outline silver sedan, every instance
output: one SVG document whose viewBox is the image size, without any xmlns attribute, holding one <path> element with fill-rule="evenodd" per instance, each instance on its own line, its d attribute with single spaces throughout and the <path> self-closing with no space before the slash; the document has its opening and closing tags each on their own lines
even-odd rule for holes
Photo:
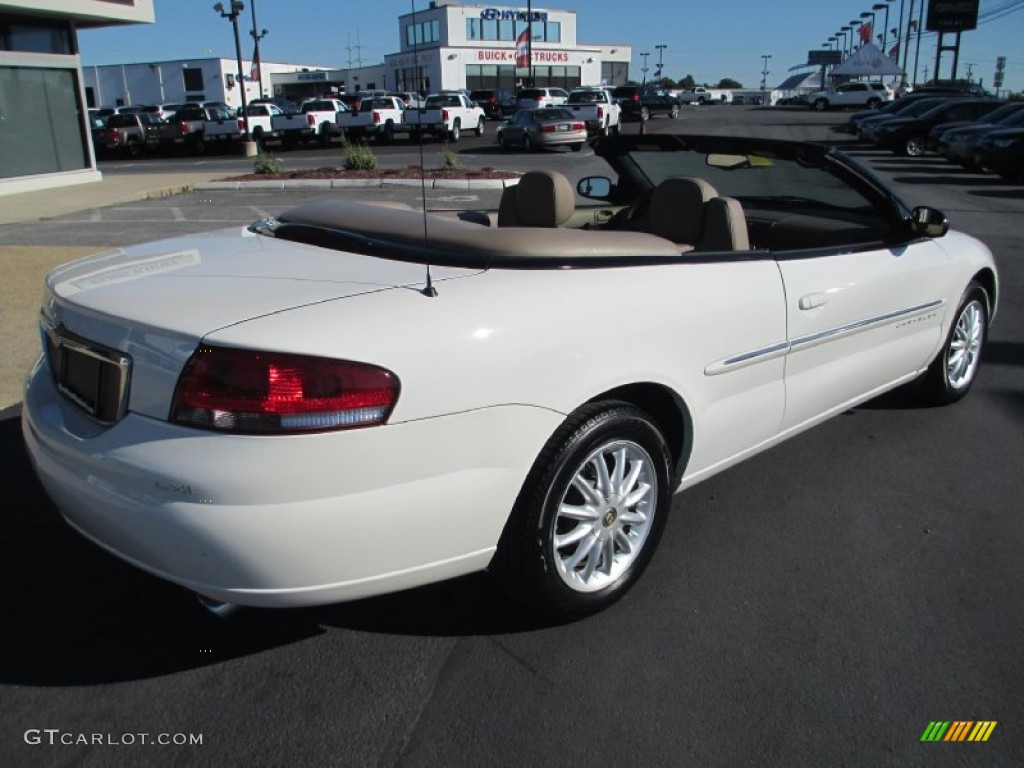
<svg viewBox="0 0 1024 768">
<path fill-rule="evenodd" d="M 508 150 L 514 147 L 520 147 L 526 151 L 531 151 L 536 148 L 545 148 L 569 145 L 573 151 L 580 151 L 587 139 L 587 131 L 585 122 L 579 119 L 569 110 L 562 108 L 521 109 L 497 129 L 497 140 L 503 149 Z"/>
</svg>

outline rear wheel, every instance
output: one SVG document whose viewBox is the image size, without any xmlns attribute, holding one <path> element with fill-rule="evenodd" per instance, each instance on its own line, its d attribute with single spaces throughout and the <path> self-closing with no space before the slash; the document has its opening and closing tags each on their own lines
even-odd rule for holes
<svg viewBox="0 0 1024 768">
<path fill-rule="evenodd" d="M 140 156 L 142 152 L 142 144 L 136 139 L 129 139 L 125 146 L 124 150 L 126 155 L 131 158 L 136 158 Z"/>
<path fill-rule="evenodd" d="M 670 502 L 668 445 L 656 424 L 646 413 L 624 402 L 607 402 L 588 405 L 571 414 L 550 439 L 533 465 L 504 529 L 491 570 L 512 596 L 550 617 L 568 620 L 598 611 L 615 602 L 637 581 L 653 554 L 663 530 Z"/>
<path fill-rule="evenodd" d="M 646 106 L 642 106 L 639 113 L 641 121 L 646 121 L 650 119 L 650 109 Z"/>
<path fill-rule="evenodd" d="M 484 118 L 480 118 L 478 122 L 477 126 L 474 132 L 477 137 L 483 136 L 485 129 L 485 122 Z"/>
<path fill-rule="evenodd" d="M 987 332 L 988 318 L 988 297 L 983 288 L 976 282 L 971 282 L 965 292 L 958 306 L 951 329 L 939 354 L 930 366 L 922 382 L 922 393 L 924 401 L 938 405 L 949 404 L 962 398 L 967 394 L 976 377 Z"/>
<path fill-rule="evenodd" d="M 881 105 L 881 100 L 877 97 L 873 98 L 869 98 L 866 104 L 867 108 L 873 110 L 879 108 Z"/>
<path fill-rule="evenodd" d="M 524 134 L 522 143 L 522 147 L 525 152 L 533 152 L 533 144 L 528 134 Z"/>
<path fill-rule="evenodd" d="M 671 119 L 677 119 L 680 113 L 680 109 L 678 105 L 673 105 L 670 110 L 670 115 Z"/>
<path fill-rule="evenodd" d="M 453 142 L 458 142 L 460 137 L 461 127 L 460 122 L 457 118 L 453 123 L 452 127 L 449 133 L 449 139 Z"/>
<path fill-rule="evenodd" d="M 813 108 L 817 111 L 825 111 L 828 106 L 827 100 L 823 99 L 817 99 L 812 104 Z"/>
<path fill-rule="evenodd" d="M 581 143 L 576 143 L 571 145 L 571 150 L 574 152 L 578 152 L 582 150 L 583 144 Z"/>
</svg>

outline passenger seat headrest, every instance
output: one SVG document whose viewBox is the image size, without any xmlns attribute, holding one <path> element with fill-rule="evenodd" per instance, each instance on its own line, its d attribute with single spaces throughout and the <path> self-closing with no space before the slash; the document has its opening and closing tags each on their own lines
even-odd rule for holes
<svg viewBox="0 0 1024 768">
<path fill-rule="evenodd" d="M 570 219 L 575 209 L 575 193 L 568 179 L 558 171 L 530 171 L 524 174 L 515 188 L 515 211 L 519 226 L 546 227 L 558 227 Z"/>
<path fill-rule="evenodd" d="M 670 177 L 659 183 L 652 193 L 649 211 L 649 220 L 652 233 L 675 242 L 695 244 L 700 242 L 704 236 L 705 203 L 717 196 L 717 192 L 713 186 L 701 179 L 686 177 Z"/>
</svg>

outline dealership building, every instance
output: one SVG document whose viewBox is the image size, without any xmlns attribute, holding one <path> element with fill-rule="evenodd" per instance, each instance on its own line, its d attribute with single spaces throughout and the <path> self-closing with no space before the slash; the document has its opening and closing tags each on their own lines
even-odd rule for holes
<svg viewBox="0 0 1024 768">
<path fill-rule="evenodd" d="M 283 73 L 272 77 L 275 95 L 294 99 L 332 90 L 378 89 L 428 92 L 457 89 L 502 89 L 510 91 L 532 80 L 534 85 L 570 88 L 582 85 L 620 85 L 628 80 L 632 46 L 608 43 L 588 44 L 577 40 L 577 15 L 576 11 L 462 4 L 445 0 L 434 0 L 427 9 L 398 17 L 399 51 L 385 56 L 382 64 L 314 73 Z M 532 43 L 532 68 L 516 67 L 516 42 L 529 26 Z"/>
<path fill-rule="evenodd" d="M 153 0 L 31 0 L 12 2 L 0 1 L 0 195 L 100 180 L 92 150 L 81 64 L 78 49 L 77 30 L 82 28 L 154 22 Z"/>
</svg>

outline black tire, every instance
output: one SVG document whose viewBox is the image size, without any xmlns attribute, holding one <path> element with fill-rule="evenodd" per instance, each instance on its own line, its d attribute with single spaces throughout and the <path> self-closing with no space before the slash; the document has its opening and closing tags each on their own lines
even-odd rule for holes
<svg viewBox="0 0 1024 768">
<path fill-rule="evenodd" d="M 989 312 L 989 298 L 981 284 L 971 281 L 959 303 L 949 332 L 938 355 L 929 367 L 920 384 L 920 397 L 924 402 L 934 405 L 945 405 L 958 401 L 966 395 L 975 381 L 987 333 Z"/>
<path fill-rule="evenodd" d="M 124 147 L 124 151 L 127 156 L 131 158 L 138 158 L 142 153 L 142 145 L 137 139 L 129 139 Z"/>
<path fill-rule="evenodd" d="M 522 148 L 524 152 L 533 152 L 533 145 L 529 135 L 524 133 L 522 143 Z"/>
<path fill-rule="evenodd" d="M 547 616 L 559 620 L 575 619 L 605 608 L 623 596 L 638 579 L 652 557 L 664 528 L 671 499 L 668 445 L 656 424 L 645 412 L 629 404 L 615 401 L 587 405 L 570 415 L 548 441 L 530 471 L 501 536 L 490 570 L 511 596 Z"/>
<path fill-rule="evenodd" d="M 474 132 L 476 137 L 483 137 L 485 130 L 485 118 L 480 118 Z"/>
<path fill-rule="evenodd" d="M 680 112 L 680 107 L 677 105 L 673 105 L 670 110 L 669 115 L 671 119 L 678 119 Z"/>
<path fill-rule="evenodd" d="M 877 98 L 869 98 L 866 104 L 867 108 L 873 110 L 878 109 L 881 105 L 881 99 Z"/>
<path fill-rule="evenodd" d="M 828 108 L 828 104 L 827 100 L 823 99 L 818 99 L 813 102 L 812 107 L 817 111 L 824 111 Z"/>
<path fill-rule="evenodd" d="M 900 148 L 900 154 L 912 157 L 922 156 L 926 150 L 926 138 L 923 136 L 910 136 L 903 144 Z"/>
<path fill-rule="evenodd" d="M 330 123 L 326 122 L 321 124 L 319 134 L 319 144 L 323 147 L 329 147 L 332 142 L 332 129 Z"/>
<path fill-rule="evenodd" d="M 263 152 L 264 146 L 264 141 L 263 132 L 262 128 L 258 127 L 253 130 L 251 137 L 252 141 L 256 144 L 258 150 Z"/>
<path fill-rule="evenodd" d="M 191 143 L 191 151 L 193 155 L 205 155 L 207 148 L 207 144 L 203 136 L 200 134 L 195 137 Z"/>
<path fill-rule="evenodd" d="M 460 136 L 461 132 L 461 127 L 460 122 L 457 118 L 453 123 L 451 130 L 449 132 L 449 140 L 454 143 L 459 141 Z"/>
<path fill-rule="evenodd" d="M 583 144 L 581 143 L 576 143 L 571 145 L 571 150 L 574 152 L 579 152 L 582 150 Z"/>
<path fill-rule="evenodd" d="M 649 108 L 646 106 L 641 106 L 639 113 L 641 121 L 646 121 L 650 119 L 651 114 Z"/>
</svg>

